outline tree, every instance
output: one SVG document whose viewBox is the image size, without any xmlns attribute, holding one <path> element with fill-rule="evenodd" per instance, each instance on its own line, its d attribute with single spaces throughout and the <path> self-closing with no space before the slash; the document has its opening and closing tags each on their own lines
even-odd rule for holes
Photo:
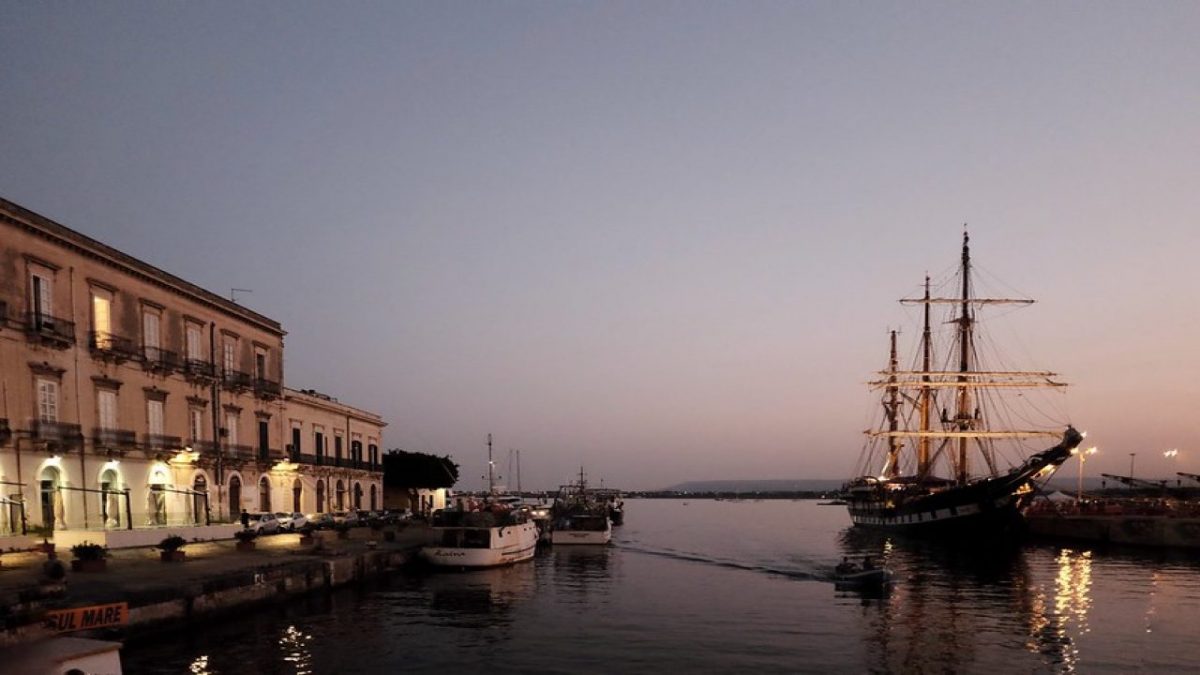
<svg viewBox="0 0 1200 675">
<path fill-rule="evenodd" d="M 418 490 L 423 489 L 450 488 L 458 481 L 460 467 L 447 456 L 438 456 L 430 454 L 393 449 L 386 452 L 383 457 L 384 479 L 385 488 L 397 488 L 407 490 L 411 504 L 418 503 Z"/>
</svg>

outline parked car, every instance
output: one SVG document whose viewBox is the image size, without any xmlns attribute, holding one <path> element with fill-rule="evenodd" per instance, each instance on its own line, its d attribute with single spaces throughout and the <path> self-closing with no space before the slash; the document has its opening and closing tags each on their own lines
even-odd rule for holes
<svg viewBox="0 0 1200 675">
<path fill-rule="evenodd" d="M 317 514 L 311 521 L 312 525 L 317 529 L 331 529 L 335 524 L 337 522 L 333 514 L 329 512 Z"/>
<path fill-rule="evenodd" d="M 280 525 L 280 529 L 288 531 L 295 531 L 307 525 L 309 521 L 306 515 L 300 512 L 286 513 L 275 513 Z"/>
<path fill-rule="evenodd" d="M 248 529 L 252 530 L 261 535 L 275 533 L 280 530 L 280 522 L 274 513 L 252 513 L 250 516 Z"/>
<path fill-rule="evenodd" d="M 358 512 L 352 510 L 350 511 L 339 511 L 332 514 L 335 523 L 344 524 L 350 527 L 357 527 L 365 524 L 365 520 L 361 518 Z"/>
</svg>

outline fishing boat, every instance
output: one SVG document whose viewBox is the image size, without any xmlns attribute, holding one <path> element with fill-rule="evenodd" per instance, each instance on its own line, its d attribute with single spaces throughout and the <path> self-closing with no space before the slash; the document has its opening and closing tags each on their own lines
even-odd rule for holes
<svg viewBox="0 0 1200 675">
<path fill-rule="evenodd" d="M 492 456 L 492 436 L 488 434 L 489 488 L 487 494 L 480 503 L 463 503 L 461 508 L 438 511 L 434 514 L 432 528 L 439 535 L 437 543 L 424 546 L 420 551 L 421 558 L 433 566 L 461 569 L 473 569 L 503 566 L 533 559 L 538 541 L 538 529 L 531 516 L 529 508 L 496 494 Z"/>
<path fill-rule="evenodd" d="M 902 304 L 921 307 L 921 336 L 910 368 L 901 369 L 897 346 L 897 331 L 890 331 L 890 356 L 887 367 L 870 386 L 883 394 L 880 423 L 868 431 L 859 466 L 860 475 L 843 488 L 852 523 L 861 526 L 925 533 L 966 533 L 985 535 L 1019 529 L 1023 511 L 1033 497 L 1040 479 L 1046 478 L 1075 452 L 1084 436 L 1071 425 L 1061 423 L 1033 404 L 1040 395 L 1051 408 L 1050 396 L 1066 387 L 1053 372 L 1011 369 L 1003 355 L 984 353 L 993 343 L 982 331 L 977 312 L 987 307 L 1032 305 L 1032 298 L 977 297 L 968 236 L 964 231 L 959 269 L 935 288 L 927 274 L 921 297 L 901 299 Z M 944 322 L 934 323 L 932 312 L 936 307 L 949 308 Z M 1044 450 L 1045 438 L 1058 438 L 1058 443 Z M 1013 428 L 1005 423 L 1020 420 L 1023 428 Z M 1048 420 L 1038 427 L 1032 422 Z"/>
<path fill-rule="evenodd" d="M 554 514 L 551 535 L 551 543 L 555 545 L 571 544 L 592 545 L 607 545 L 612 539 L 612 522 L 609 516 L 609 509 L 607 501 L 598 499 L 595 491 L 588 489 L 585 475 L 581 466 L 579 482 L 561 487 L 553 509 Z"/>
<path fill-rule="evenodd" d="M 862 565 L 846 561 L 838 565 L 835 571 L 835 585 L 839 587 L 856 589 L 877 588 L 886 586 L 892 582 L 893 578 L 892 572 L 886 568 L 873 565 L 868 557 Z"/>
</svg>

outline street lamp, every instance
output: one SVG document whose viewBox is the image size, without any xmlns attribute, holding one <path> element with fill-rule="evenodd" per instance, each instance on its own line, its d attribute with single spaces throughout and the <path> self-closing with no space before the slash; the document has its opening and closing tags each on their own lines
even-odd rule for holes
<svg viewBox="0 0 1200 675">
<path fill-rule="evenodd" d="M 1164 458 L 1171 459 L 1176 458 L 1179 452 L 1177 448 L 1173 448 L 1165 451 L 1163 453 Z M 1182 482 L 1177 479 L 1177 486 Z"/>
<path fill-rule="evenodd" d="M 1087 457 L 1096 453 L 1098 449 L 1094 446 L 1086 449 L 1075 447 L 1071 452 L 1079 457 L 1077 493 L 1077 502 L 1081 500 L 1082 494 L 1083 467 Z"/>
<path fill-rule="evenodd" d="M 1134 473 L 1134 461 L 1137 453 L 1135 452 L 1130 453 L 1131 460 L 1129 476 L 1130 480 L 1132 481 Z M 1132 484 L 1130 486 L 1132 489 Z"/>
</svg>

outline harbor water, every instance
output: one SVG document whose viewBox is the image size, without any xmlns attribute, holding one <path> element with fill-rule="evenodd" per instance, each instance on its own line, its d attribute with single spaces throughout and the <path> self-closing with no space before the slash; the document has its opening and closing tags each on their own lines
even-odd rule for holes
<svg viewBox="0 0 1200 675">
<path fill-rule="evenodd" d="M 845 508 L 808 501 L 626 500 L 626 520 L 609 548 L 560 547 L 512 568 L 463 573 L 401 574 L 371 585 L 304 599 L 127 645 L 123 657 L 127 673 L 358 673 L 803 672 L 826 673 L 899 672 L 1196 672 L 1196 618 L 1200 616 L 1200 563 L 1193 554 L 1030 544 L 994 547 L 938 545 L 851 529 Z M 890 593 L 864 594 L 834 589 L 832 570 L 843 556 L 881 557 L 898 577 Z"/>
</svg>

